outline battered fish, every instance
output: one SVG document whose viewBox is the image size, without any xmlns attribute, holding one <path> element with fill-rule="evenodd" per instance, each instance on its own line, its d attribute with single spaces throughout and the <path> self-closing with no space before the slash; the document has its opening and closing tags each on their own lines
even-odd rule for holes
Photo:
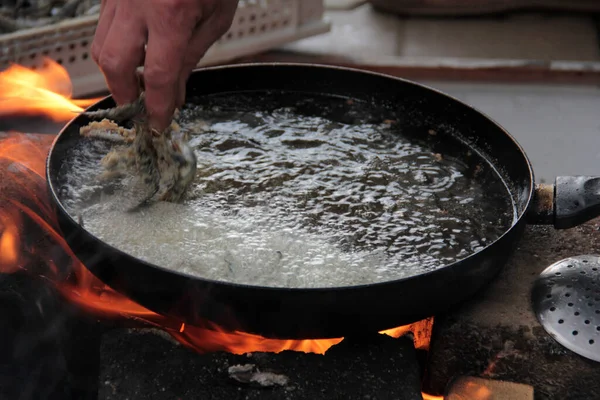
<svg viewBox="0 0 600 400">
<path fill-rule="evenodd" d="M 101 178 L 108 179 L 122 175 L 127 172 L 132 172 L 140 177 L 144 183 L 151 187 L 151 194 L 139 205 L 145 205 L 157 200 L 162 201 L 177 202 L 181 201 L 195 176 L 197 167 L 197 160 L 192 148 L 188 144 L 189 136 L 175 121 L 162 133 L 151 130 L 148 124 L 144 106 L 144 94 L 134 103 L 110 109 L 83 113 L 87 117 L 101 121 L 94 121 L 79 130 L 82 136 L 112 141 L 123 145 L 113 149 L 101 160 L 105 171 Z M 133 120 L 133 129 L 128 129 L 118 125 L 114 120 L 120 121 Z"/>
</svg>

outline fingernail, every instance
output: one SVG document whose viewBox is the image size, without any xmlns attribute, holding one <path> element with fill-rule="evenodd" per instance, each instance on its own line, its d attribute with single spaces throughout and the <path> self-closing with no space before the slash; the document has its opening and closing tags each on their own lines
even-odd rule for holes
<svg viewBox="0 0 600 400">
<path fill-rule="evenodd" d="M 161 135 L 160 131 L 156 130 L 158 129 L 153 128 L 152 127 L 151 132 L 154 137 L 159 137 Z"/>
<path fill-rule="evenodd" d="M 150 114 L 148 117 L 149 126 L 155 136 L 161 134 L 167 129 L 168 125 L 169 124 L 166 124 L 161 120 L 154 117 Z"/>
<path fill-rule="evenodd" d="M 148 119 L 149 127 L 153 134 L 162 132 L 163 130 L 161 125 L 158 120 L 157 120 L 150 115 L 149 114 Z"/>
</svg>

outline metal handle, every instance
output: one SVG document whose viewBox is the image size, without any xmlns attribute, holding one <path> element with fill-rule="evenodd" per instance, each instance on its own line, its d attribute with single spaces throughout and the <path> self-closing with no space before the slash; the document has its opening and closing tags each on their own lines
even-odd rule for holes
<svg viewBox="0 0 600 400">
<path fill-rule="evenodd" d="M 526 217 L 529 224 L 551 224 L 558 229 L 568 229 L 579 225 L 600 215 L 600 176 L 563 176 L 557 177 L 553 185 L 543 184 L 537 185 L 532 205 Z"/>
</svg>

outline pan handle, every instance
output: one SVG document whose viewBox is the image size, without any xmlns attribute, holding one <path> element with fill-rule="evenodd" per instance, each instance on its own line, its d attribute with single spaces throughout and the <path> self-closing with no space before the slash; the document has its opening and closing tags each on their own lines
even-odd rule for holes
<svg viewBox="0 0 600 400">
<path fill-rule="evenodd" d="M 557 229 L 568 229 L 579 225 L 600 215 L 600 176 L 561 176 L 556 178 L 555 184 L 540 184 L 536 186 L 533 202 L 527 215 L 527 223 L 532 224 L 552 224 Z"/>
</svg>

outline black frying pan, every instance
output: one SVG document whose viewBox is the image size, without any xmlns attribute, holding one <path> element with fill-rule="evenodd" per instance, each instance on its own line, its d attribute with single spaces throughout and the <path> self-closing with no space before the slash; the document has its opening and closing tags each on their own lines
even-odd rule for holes
<svg viewBox="0 0 600 400">
<path fill-rule="evenodd" d="M 555 184 L 535 188 L 532 167 L 522 148 L 503 128 L 478 111 L 444 94 L 415 83 L 388 76 L 349 69 L 302 64 L 253 64 L 201 69 L 193 73 L 188 83 L 188 100 L 210 94 L 259 90 L 323 93 L 388 105 L 409 115 L 410 119 L 398 122 L 434 127 L 447 135 L 457 135 L 465 150 L 474 149 L 484 156 L 507 184 L 518 215 L 515 223 L 497 240 L 482 250 L 464 259 L 428 273 L 389 282 L 349 287 L 318 289 L 269 288 L 212 281 L 177 273 L 139 260 L 112 247 L 91 235 L 66 211 L 61 202 L 61 183 L 58 172 L 68 150 L 81 139 L 78 128 L 91 122 L 82 114 L 68 123 L 55 140 L 47 159 L 47 180 L 52 198 L 56 206 L 61 229 L 71 249 L 91 272 L 111 287 L 142 305 L 160 314 L 173 317 L 192 325 L 203 325 L 207 322 L 215 323 L 223 329 L 244 331 L 277 338 L 319 338 L 340 337 L 367 331 L 377 331 L 413 322 L 439 313 L 468 298 L 490 281 L 507 260 L 522 234 L 526 223 L 554 224 L 555 228 L 567 228 L 582 223 L 599 212 L 598 179 L 582 177 L 558 178 Z M 113 107 L 115 102 L 109 97 L 89 108 L 93 110 Z"/>
</svg>

